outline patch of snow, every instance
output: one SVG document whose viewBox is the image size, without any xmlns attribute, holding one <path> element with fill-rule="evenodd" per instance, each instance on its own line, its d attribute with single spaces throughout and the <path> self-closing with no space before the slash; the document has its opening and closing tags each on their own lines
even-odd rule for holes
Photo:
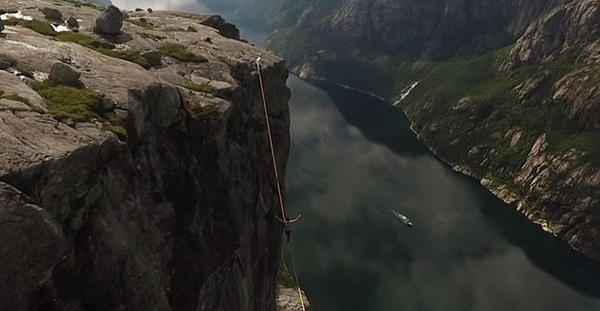
<svg viewBox="0 0 600 311">
<path fill-rule="evenodd" d="M 51 25 L 56 32 L 63 32 L 70 31 L 70 29 L 66 26 L 68 25 L 53 25 L 53 24 Z"/>
<path fill-rule="evenodd" d="M 17 13 L 7 13 L 0 15 L 0 20 L 19 19 L 27 21 L 30 21 L 34 19 L 30 16 L 23 15 L 22 12 L 18 11 Z"/>
<path fill-rule="evenodd" d="M 128 50 L 131 48 L 128 45 L 124 44 L 115 44 L 115 50 Z"/>
</svg>

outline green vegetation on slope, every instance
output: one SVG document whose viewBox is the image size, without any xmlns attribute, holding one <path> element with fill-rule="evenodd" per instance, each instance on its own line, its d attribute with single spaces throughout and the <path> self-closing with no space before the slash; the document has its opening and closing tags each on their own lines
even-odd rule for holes
<svg viewBox="0 0 600 311">
<path fill-rule="evenodd" d="M 65 42 L 73 42 L 108 56 L 125 60 L 135 63 L 146 69 L 152 68 L 147 58 L 143 57 L 139 51 L 131 50 L 114 50 L 115 46 L 107 42 L 85 34 L 70 32 L 61 32 L 56 35 L 57 40 Z"/>
<path fill-rule="evenodd" d="M 187 82 L 181 85 L 181 86 L 190 90 L 202 93 L 212 93 L 214 90 L 215 89 L 211 86 L 205 83 L 201 84 L 197 84 L 192 82 Z"/>
<path fill-rule="evenodd" d="M 71 119 L 75 121 L 87 121 L 93 118 L 98 118 L 98 108 L 101 104 L 103 96 L 96 92 L 89 90 L 76 88 L 63 85 L 56 85 L 49 81 L 43 82 L 36 82 L 31 86 L 48 102 L 48 109 L 52 116 L 58 120 Z"/>
<path fill-rule="evenodd" d="M 84 122 L 96 119 L 106 124 L 106 130 L 113 132 L 121 139 L 125 139 L 127 135 L 126 131 L 122 125 L 122 121 L 112 112 L 102 110 L 102 103 L 104 98 L 103 94 L 90 90 L 52 83 L 48 80 L 43 82 L 34 82 L 31 87 L 46 100 L 48 109 L 53 118 L 62 121 L 69 119 L 78 122 Z"/>
<path fill-rule="evenodd" d="M 482 158 L 467 155 L 473 146 L 482 146 L 489 156 L 488 162 L 484 165 L 508 175 L 522 166 L 535 140 L 543 133 L 547 134 L 550 151 L 558 155 L 564 154 L 569 149 L 574 148 L 587 154 L 587 160 L 600 158 L 600 148 L 597 143 L 600 139 L 597 132 L 587 131 L 574 127 L 567 117 L 568 113 L 567 108 L 552 100 L 553 85 L 566 74 L 581 67 L 572 53 L 565 53 L 545 63 L 526 66 L 509 73 L 498 68 L 506 57 L 509 47 L 483 55 L 428 64 L 418 70 L 409 70 L 401 83 L 405 85 L 412 81 L 420 81 L 419 85 L 415 88 L 402 104 L 412 119 L 421 135 L 442 155 L 451 162 L 466 164 L 475 169 L 481 167 Z M 526 99 L 518 98 L 515 90 L 535 80 L 540 82 Z M 516 146 L 510 147 L 511 135 L 505 135 L 512 129 L 522 131 L 523 135 Z"/>
<path fill-rule="evenodd" d="M 98 38 L 83 33 L 67 32 L 56 32 L 48 22 L 34 19 L 30 21 L 26 21 L 11 19 L 9 23 L 11 25 L 18 25 L 35 31 L 43 35 L 53 37 L 58 41 L 75 43 L 105 55 L 108 56 L 121 59 L 135 63 L 146 69 L 152 68 L 149 62 L 150 61 L 141 55 L 140 51 L 130 50 L 115 50 L 115 45 Z"/>
<path fill-rule="evenodd" d="M 186 47 L 180 44 L 168 43 L 160 47 L 160 52 L 164 55 L 169 56 L 183 62 L 191 62 L 200 63 L 209 61 L 205 58 L 197 55 L 187 50 Z"/>
</svg>

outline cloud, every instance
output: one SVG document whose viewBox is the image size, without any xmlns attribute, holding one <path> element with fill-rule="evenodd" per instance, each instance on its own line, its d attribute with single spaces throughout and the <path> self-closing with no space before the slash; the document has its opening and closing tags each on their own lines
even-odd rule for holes
<svg viewBox="0 0 600 311">
<path fill-rule="evenodd" d="M 133 9 L 138 7 L 142 8 L 146 8 L 150 7 L 154 9 L 163 10 L 181 10 L 202 11 L 206 11 L 206 7 L 200 3 L 199 3 L 194 0 L 112 0 L 113 4 L 120 8 L 125 9 Z"/>
</svg>

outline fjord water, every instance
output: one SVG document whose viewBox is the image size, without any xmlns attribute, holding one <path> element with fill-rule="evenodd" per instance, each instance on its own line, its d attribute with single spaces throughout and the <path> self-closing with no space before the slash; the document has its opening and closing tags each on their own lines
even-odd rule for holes
<svg viewBox="0 0 600 311">
<path fill-rule="evenodd" d="M 291 147 L 287 173 L 287 203 L 290 214 L 302 213 L 302 220 L 293 227 L 291 244 L 300 281 L 315 311 L 508 311 L 600 311 L 600 264 L 584 257 L 531 223 L 513 208 L 502 203 L 474 180 L 454 172 L 435 158 L 414 136 L 402 111 L 370 96 L 319 81 L 306 82 L 291 75 L 288 85 L 292 91 L 291 108 Z M 231 20 L 235 20 L 243 37 L 257 44 L 263 41 L 268 30 L 253 21 L 237 17 L 234 13 L 219 12 Z M 391 209 L 407 215 L 414 221 L 414 227 L 408 228 L 393 217 Z"/>
<path fill-rule="evenodd" d="M 504 204 L 473 180 L 454 172 L 435 158 L 416 138 L 410 130 L 408 121 L 400 110 L 369 96 L 324 82 L 308 83 L 292 76 L 288 84 L 292 91 L 291 108 L 291 152 L 287 170 L 287 203 L 291 214 L 302 213 L 302 220 L 294 227 L 291 244 L 302 285 L 317 311 L 469 310 L 502 311 L 600 310 L 600 268 L 598 264 L 573 251 L 553 237 L 543 232 L 511 207 Z M 414 221 L 414 227 L 409 228 L 394 218 L 390 209 L 405 214 Z"/>
</svg>

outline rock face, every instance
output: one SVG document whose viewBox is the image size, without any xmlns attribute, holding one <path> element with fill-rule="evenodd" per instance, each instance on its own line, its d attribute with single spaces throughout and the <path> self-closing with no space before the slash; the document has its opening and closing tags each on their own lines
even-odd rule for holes
<svg viewBox="0 0 600 311">
<path fill-rule="evenodd" d="M 44 15 L 47 19 L 56 20 L 62 21 L 62 13 L 57 9 L 46 7 L 41 10 Z"/>
<path fill-rule="evenodd" d="M 111 36 L 118 35 L 120 31 L 123 24 L 123 15 L 120 10 L 116 7 L 111 5 L 97 18 L 94 30 L 98 34 Z"/>
<path fill-rule="evenodd" d="M 300 294 L 296 288 L 287 288 L 283 286 L 278 286 L 277 311 L 309 311 L 311 310 L 309 302 L 304 291 L 301 291 L 303 300 L 300 299 Z M 306 310 L 303 309 L 303 302 Z"/>
<path fill-rule="evenodd" d="M 4 308 L 12 310 L 21 310 L 30 300 L 28 294 L 36 291 L 39 283 L 47 282 L 52 275 L 54 267 L 62 261 L 62 255 L 66 250 L 67 241 L 58 222 L 46 211 L 40 207 L 35 205 L 32 200 L 16 189 L 5 183 L 0 183 L 0 230 L 3 256 L 0 262 L 0 289 L 12 288 L 0 294 L 0 302 Z"/>
<path fill-rule="evenodd" d="M 324 77 L 346 85 L 364 85 L 361 87 L 383 94 L 389 90 L 389 85 L 382 83 L 382 76 L 395 75 L 399 63 L 448 59 L 467 54 L 478 54 L 508 45 L 518 39 L 534 20 L 544 13 L 558 5 L 571 0 L 539 0 L 531 1 L 509 0 L 485 0 L 481 1 L 463 0 L 389 0 L 372 2 L 357 0 L 341 0 L 334 3 L 311 0 L 297 2 L 293 10 L 282 7 L 277 13 L 267 9 L 261 10 L 276 27 L 281 25 L 289 27 L 275 32 L 267 41 L 266 45 L 290 61 L 290 68 L 297 73 L 310 68 L 315 77 Z M 267 1 L 247 0 L 247 6 L 265 6 Z M 341 62 L 347 70 L 335 70 Z M 306 39 L 306 44 L 294 43 Z"/>
<path fill-rule="evenodd" d="M 212 27 L 218 30 L 222 36 L 233 39 L 240 40 L 240 35 L 239 31 L 235 25 L 226 22 L 221 16 L 217 15 L 213 15 L 204 20 L 201 24 Z"/>
<path fill-rule="evenodd" d="M 135 63 L 102 54 L 75 43 L 61 42 L 19 26 L 11 27 L 11 32 L 0 38 L 0 56 L 19 62 L 0 72 L 0 93 L 20 99 L 29 110 L 0 109 L 0 243 L 0 304 L 8 310 L 108 311 L 113 310 L 203 311 L 222 310 L 256 311 L 275 310 L 275 276 L 279 261 L 282 225 L 275 217 L 278 208 L 255 60 L 260 54 L 278 162 L 284 176 L 289 144 L 289 91 L 285 85 L 288 73 L 283 61 L 262 49 L 220 36 L 212 29 L 200 24 L 205 16 L 155 11 L 149 21 L 156 25 L 153 31 L 126 22 L 121 31 L 132 39 L 124 44 L 131 51 L 157 50 L 168 42 L 179 42 L 190 52 L 206 58 L 202 63 L 189 63 L 167 58 L 161 68 L 147 70 Z M 67 62 L 81 74 L 79 79 L 87 88 L 104 96 L 102 108 L 123 122 L 124 134 L 116 135 L 101 116 L 66 124 L 53 118 L 55 103 L 37 93 L 12 72 L 15 66 L 29 71 L 39 80 L 48 74 L 57 61 Z M 162 77 L 168 69 L 186 82 L 193 76 L 229 83 L 231 89 L 221 97 L 168 83 Z M 63 4 L 63 8 L 82 19 L 80 33 L 91 37 L 97 9 Z M 35 6 L 48 5 L 45 1 L 29 0 L 21 2 L 23 14 L 39 19 L 44 18 Z M 199 33 L 164 32 L 159 29 L 193 24 Z M 212 37 L 211 49 L 197 37 Z M 12 0 L 0 0 L 0 7 L 15 5 Z"/>
<path fill-rule="evenodd" d="M 79 24 L 77 20 L 73 17 L 70 17 L 66 22 L 69 28 L 79 28 Z"/>
<path fill-rule="evenodd" d="M 63 84 L 73 86 L 77 86 L 81 84 L 79 80 L 81 74 L 76 70 L 72 67 L 68 65 L 61 62 L 55 62 L 50 69 L 49 78 L 52 82 L 59 84 Z"/>
<path fill-rule="evenodd" d="M 362 1 L 358 0 L 281 2 L 280 8 L 268 9 L 266 0 L 246 0 L 245 4 L 258 9 L 251 11 L 274 25 L 284 27 L 267 40 L 267 45 L 289 60 L 293 71 L 303 76 L 324 78 L 393 98 L 395 105 L 402 107 L 412 122 L 412 127 L 437 155 L 457 170 L 481 180 L 482 184 L 549 232 L 563 239 L 576 249 L 600 260 L 600 218 L 597 213 L 600 202 L 600 161 L 600 86 L 600 2 L 593 0 L 520 1 L 516 0 L 436 0 L 426 1 L 400 0 Z"/>
</svg>

